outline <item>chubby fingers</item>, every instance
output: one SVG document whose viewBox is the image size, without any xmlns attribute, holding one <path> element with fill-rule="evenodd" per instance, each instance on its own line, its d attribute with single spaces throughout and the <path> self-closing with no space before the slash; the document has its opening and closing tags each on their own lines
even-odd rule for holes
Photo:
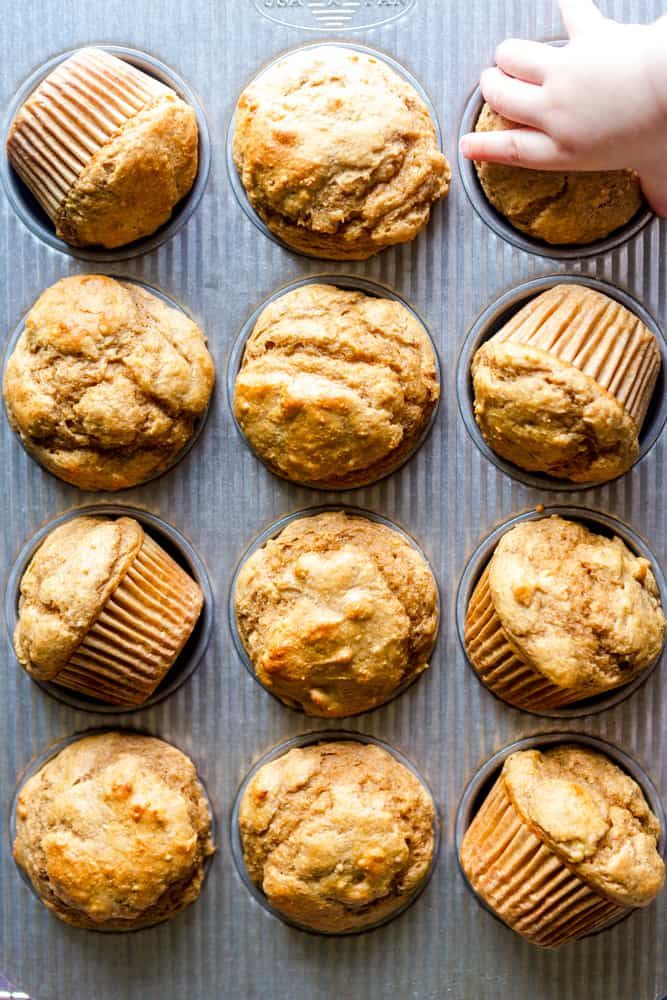
<svg viewBox="0 0 667 1000">
<path fill-rule="evenodd" d="M 665 167 L 663 174 L 654 176 L 642 176 L 641 181 L 643 192 L 646 199 L 653 210 L 660 217 L 667 218 L 667 167 Z"/>
<path fill-rule="evenodd" d="M 561 16 L 570 38 L 583 34 L 595 28 L 604 18 L 593 0 L 559 0 Z"/>
<path fill-rule="evenodd" d="M 520 128 L 509 130 L 471 133 L 462 137 L 460 144 L 461 151 L 466 158 L 482 161 L 543 170 L 562 170 L 568 167 L 568 158 L 549 135 L 531 128 Z"/>
<path fill-rule="evenodd" d="M 543 99 L 542 88 L 532 83 L 528 83 L 508 75 L 497 67 L 485 69 L 480 78 L 480 86 L 485 99 L 494 110 L 504 117 L 524 125 L 533 126 L 540 126 L 543 107 Z"/>
<path fill-rule="evenodd" d="M 543 84 L 548 70 L 557 60 L 560 54 L 557 48 L 546 43 L 517 39 L 507 39 L 497 47 L 495 57 L 496 64 L 505 74 L 526 82 L 538 85 Z"/>
</svg>

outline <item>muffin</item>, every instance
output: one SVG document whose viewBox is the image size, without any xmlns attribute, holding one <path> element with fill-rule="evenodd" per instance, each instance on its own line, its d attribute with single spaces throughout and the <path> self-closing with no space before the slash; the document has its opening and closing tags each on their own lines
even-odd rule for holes
<svg viewBox="0 0 667 1000">
<path fill-rule="evenodd" d="M 639 435 L 661 366 L 661 356 L 656 337 L 637 316 L 615 300 L 582 284 L 556 285 L 531 300 L 476 352 L 472 365 L 475 419 L 487 444 L 497 455 L 521 468 L 580 483 L 603 482 L 627 472 L 639 455 Z"/>
<path fill-rule="evenodd" d="M 14 647 L 19 663 L 35 680 L 48 681 L 111 704 L 134 707 L 146 701 L 169 671 L 192 632 L 203 607 L 203 594 L 198 584 L 130 517 L 113 518 L 82 516 L 64 522 L 49 533 L 36 552 L 21 580 L 18 619 L 14 635 Z"/>
<path fill-rule="evenodd" d="M 353 49 L 334 45 L 321 45 L 290 53 L 261 74 L 245 90 L 238 101 L 233 142 L 234 163 L 250 204 L 271 231 L 287 245 L 304 254 L 331 259 L 365 259 L 386 247 L 414 239 L 428 221 L 432 204 L 447 194 L 452 171 L 439 149 L 435 127 L 427 108 L 412 86 L 382 60 Z"/>
<path fill-rule="evenodd" d="M 657 659 L 663 647 L 665 620 L 656 583 L 649 561 L 632 553 L 620 538 L 597 535 L 580 523 L 554 516 L 517 524 L 501 538 L 471 597 L 466 616 L 465 639 L 468 657 L 484 684 L 500 697 L 518 707 L 536 711 L 560 707 L 627 684 Z"/>
<path fill-rule="evenodd" d="M 56 235 L 73 246 L 99 245 L 106 248 L 117 248 L 153 233 L 170 218 L 174 206 L 191 190 L 198 168 L 198 129 L 195 111 L 170 88 L 121 59 L 97 48 L 84 48 L 57 66 L 29 96 L 12 121 L 7 142 L 8 160 L 55 225 Z"/>
<path fill-rule="evenodd" d="M 3 389 L 9 421 L 32 456 L 54 475 L 84 490 L 117 490 L 134 486 L 167 469 L 190 440 L 209 403 L 215 376 L 203 333 L 185 314 L 134 284 L 99 275 L 78 275 L 64 278 L 43 292 L 28 314 L 23 331 L 6 365 Z"/>
<path fill-rule="evenodd" d="M 13 856 L 28 877 L 41 901 L 56 917 L 76 927 L 100 930 L 130 930 L 150 926 L 171 918 L 198 898 L 202 884 L 206 859 L 214 853 L 210 807 L 191 759 L 174 747 L 158 739 L 129 732 L 108 732 L 78 739 L 61 750 L 24 783 L 18 798 Z"/>
<path fill-rule="evenodd" d="M 486 162 L 476 162 L 475 166 L 483 191 L 491 205 L 517 229 L 551 245 L 585 245 L 603 239 L 630 221 L 644 204 L 638 175 L 632 170 L 581 172 L 565 172 L 537 170 Z M 500 131 L 521 127 L 492 110 L 488 104 L 484 104 L 475 128 L 477 132 Z"/>
<path fill-rule="evenodd" d="M 235 383 L 234 414 L 255 453 L 279 476 L 318 488 L 348 488 L 369 484 L 402 465 L 425 432 L 440 395 L 434 351 L 426 332 L 413 315 L 399 302 L 323 284 L 308 284 L 287 293 L 264 308 L 246 344 L 242 364 Z"/>
<path fill-rule="evenodd" d="M 326 933 L 340 933 L 362 930 L 401 911 L 426 881 L 434 855 L 434 807 L 430 794 L 414 774 L 389 753 L 377 746 L 353 741 L 329 742 L 292 750 L 260 767 L 246 788 L 240 804 L 239 823 L 245 866 L 250 878 L 264 894 L 269 904 L 289 919 L 307 928 Z"/>
<path fill-rule="evenodd" d="M 553 749 L 519 751 L 508 757 L 498 778 L 467 831 L 460 850 L 460 863 L 472 886 L 488 907 L 514 930 L 536 945 L 553 948 L 587 935 L 631 909 L 648 905 L 663 889 L 665 868 L 657 848 L 661 826 L 651 811 L 638 784 L 605 756 L 579 746 L 560 746 Z"/>
<path fill-rule="evenodd" d="M 437 587 L 425 558 L 398 531 L 362 516 L 328 512 L 294 519 L 279 534 L 247 557 L 239 573 L 233 593 L 238 631 L 259 682 L 286 704 L 313 716 L 340 717 L 362 713 L 385 702 L 427 668 L 436 637 L 438 618 Z"/>
</svg>

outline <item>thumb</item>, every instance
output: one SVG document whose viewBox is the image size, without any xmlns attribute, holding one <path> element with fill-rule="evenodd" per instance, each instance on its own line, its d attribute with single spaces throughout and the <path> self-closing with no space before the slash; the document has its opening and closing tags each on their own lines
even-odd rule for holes
<svg viewBox="0 0 667 1000">
<path fill-rule="evenodd" d="M 667 166 L 662 174 L 654 177 L 645 177 L 641 179 L 642 189 L 645 197 L 650 206 L 659 217 L 667 218 Z"/>
<path fill-rule="evenodd" d="M 572 39 L 591 30 L 603 20 L 603 16 L 593 0 L 559 0 L 561 16 L 569 36 Z"/>
</svg>

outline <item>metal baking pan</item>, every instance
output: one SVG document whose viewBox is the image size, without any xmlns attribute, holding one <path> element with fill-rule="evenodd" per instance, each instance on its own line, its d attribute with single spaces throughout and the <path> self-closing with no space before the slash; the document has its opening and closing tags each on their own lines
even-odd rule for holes
<svg viewBox="0 0 667 1000">
<path fill-rule="evenodd" d="M 161 518 L 189 540 L 211 579 L 214 622 L 210 642 L 196 670 L 170 695 L 146 710 L 110 716 L 57 700 L 18 669 L 7 635 L 2 636 L 0 794 L 0 975 L 36 1000 L 176 1000 L 340 1000 L 653 1000 L 667 994 L 667 895 L 613 928 L 556 952 L 540 951 L 513 934 L 478 905 L 458 872 L 454 821 L 464 790 L 482 763 L 504 747 L 530 735 L 566 731 L 602 738 L 630 755 L 667 801 L 664 665 L 620 703 L 580 718 L 542 718 L 511 708 L 484 690 L 467 663 L 456 631 L 456 594 L 464 569 L 477 546 L 501 523 L 540 504 L 586 508 L 617 518 L 645 540 L 658 563 L 667 560 L 665 432 L 625 477 L 598 488 L 573 491 L 522 482 L 499 469 L 472 441 L 458 410 L 456 364 L 474 320 L 505 291 L 555 271 L 598 278 L 628 291 L 664 329 L 667 324 L 667 226 L 654 219 L 611 251 L 563 260 L 521 250 L 493 230 L 471 207 L 458 166 L 456 146 L 467 102 L 497 43 L 505 37 L 555 38 L 563 34 L 554 0 L 343 0 L 219 0 L 192 4 L 34 0 L 28 4 L 5 4 L 0 22 L 0 97 L 4 116 L 25 80 L 55 56 L 84 44 L 101 43 L 132 48 L 167 67 L 198 97 L 210 135 L 211 167 L 200 202 L 178 230 L 131 258 L 83 259 L 55 248 L 23 223 L 6 197 L 0 197 L 1 310 L 4 342 L 41 291 L 63 275 L 91 271 L 135 278 L 159 289 L 182 305 L 206 331 L 219 380 L 199 441 L 174 468 L 151 483 L 113 495 L 83 493 L 47 474 L 26 454 L 0 414 L 3 480 L 2 587 L 24 544 L 47 522 L 79 506 L 105 502 L 137 508 Z M 265 236 L 242 211 L 232 189 L 226 164 L 226 137 L 240 89 L 266 64 L 287 48 L 336 39 L 387 53 L 419 81 L 435 107 L 453 174 L 450 198 L 435 207 L 430 225 L 412 244 L 393 248 L 364 263 L 319 262 L 289 252 Z M 260 303 L 289 282 L 324 273 L 378 282 L 409 302 L 428 327 L 440 354 L 443 398 L 433 428 L 419 450 L 401 469 L 371 488 L 333 493 L 310 490 L 277 479 L 257 460 L 236 430 L 224 381 L 238 333 Z M 245 548 L 267 527 L 288 514 L 324 504 L 343 504 L 368 510 L 402 525 L 421 544 L 440 585 L 442 621 L 430 668 L 417 683 L 382 708 L 341 722 L 307 719 L 273 699 L 253 680 L 236 653 L 225 610 L 232 575 Z M 150 732 L 172 742 L 194 758 L 216 814 L 218 849 L 198 902 L 169 923 L 133 934 L 92 934 L 68 927 L 49 915 L 20 879 L 9 851 L 9 817 L 16 781 L 28 763 L 48 745 L 85 730 L 112 725 Z M 301 734 L 340 728 L 378 738 L 403 752 L 430 784 L 442 822 L 439 854 L 429 885 L 412 906 L 385 926 L 364 934 L 332 938 L 303 933 L 275 918 L 248 891 L 233 861 L 230 827 L 234 797 L 249 768 L 272 747 Z M 645 22 L 665 12 L 662 0 L 602 0 L 606 14 Z"/>
</svg>

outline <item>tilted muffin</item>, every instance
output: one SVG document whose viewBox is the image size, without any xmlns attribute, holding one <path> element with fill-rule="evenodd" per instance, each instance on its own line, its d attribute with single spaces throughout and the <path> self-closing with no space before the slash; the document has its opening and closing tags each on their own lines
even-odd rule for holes
<svg viewBox="0 0 667 1000">
<path fill-rule="evenodd" d="M 425 432 L 438 401 L 439 389 L 434 351 L 424 328 L 401 303 L 323 284 L 309 284 L 284 294 L 264 309 L 246 343 L 242 365 L 235 382 L 234 414 L 254 450 L 274 472 L 288 479 L 321 488 L 354 487 L 371 483 L 401 465 Z"/>
<path fill-rule="evenodd" d="M 580 523 L 554 516 L 517 524 L 501 538 L 472 595 L 466 615 L 465 638 L 469 658 L 484 684 L 505 700 L 521 708 L 541 710 L 569 704 L 628 683 L 659 657 L 665 637 L 665 620 L 657 586 L 648 560 L 633 554 L 620 538 L 597 535 Z"/>
<path fill-rule="evenodd" d="M 529 941 L 543 947 L 556 947 L 587 935 L 632 908 L 647 906 L 662 890 L 666 870 L 657 848 L 661 824 L 651 811 L 638 784 L 607 757 L 580 746 L 560 746 L 552 749 L 519 751 L 508 757 L 498 778 L 464 836 L 460 852 L 461 865 L 472 886 L 498 917 Z"/>
<path fill-rule="evenodd" d="M 234 163 L 251 205 L 272 232 L 291 247 L 309 255 L 332 259 L 365 259 L 388 246 L 412 240 L 428 222 L 432 203 L 447 194 L 452 171 L 438 147 L 435 127 L 427 108 L 412 86 L 382 60 L 352 49 L 329 44 L 290 53 L 251 82 L 238 100 L 233 146 Z"/>
<path fill-rule="evenodd" d="M 601 240 L 630 221 L 643 205 L 639 176 L 633 170 L 620 170 L 585 172 L 566 172 L 538 170 L 486 162 L 476 162 L 475 166 L 483 191 L 492 206 L 518 230 L 552 245 L 576 244 L 583 245 Z M 520 126 L 498 114 L 485 103 L 475 127 L 477 132 L 510 130 Z"/>
<path fill-rule="evenodd" d="M 198 421 L 206 410 L 216 376 L 202 331 L 185 314 L 136 285 L 100 275 L 79 275 L 64 278 L 43 292 L 26 317 L 24 329 L 6 366 L 3 389 L 9 421 L 29 452 L 51 473 L 85 490 L 116 490 L 133 486 L 168 468 L 193 435 Z"/>
<path fill-rule="evenodd" d="M 237 579 L 234 600 L 238 631 L 260 683 L 289 706 L 302 709 L 307 715 L 337 717 L 358 714 L 380 705 L 425 670 L 434 645 L 438 622 L 437 589 L 431 570 L 422 555 L 398 531 L 365 517 L 330 512 L 297 518 L 245 560 Z"/>
<path fill-rule="evenodd" d="M 169 671 L 192 632 L 204 604 L 200 586 L 133 519 L 81 516 L 64 522 L 49 533 L 35 553 L 20 582 L 19 614 L 14 636 L 14 648 L 20 664 L 36 680 L 49 681 L 106 702 L 131 707 L 144 703 Z"/>
<path fill-rule="evenodd" d="M 636 315 L 615 300 L 582 284 L 556 285 L 531 300 L 476 352 L 472 365 L 475 417 L 487 445 L 503 458 L 521 468 L 576 482 L 603 482 L 627 472 L 639 455 L 639 436 L 661 366 L 661 356 L 656 337 Z"/>
<path fill-rule="evenodd" d="M 414 774 L 389 753 L 378 746 L 351 741 L 331 741 L 292 750 L 259 768 L 246 788 L 239 809 L 239 823 L 245 865 L 250 879 L 263 891 L 269 904 L 289 919 L 311 929 L 327 933 L 342 933 L 367 928 L 402 909 L 424 884 L 433 860 L 435 811 L 430 794 Z"/>
<path fill-rule="evenodd" d="M 100 245 L 112 249 L 153 233 L 170 218 L 174 206 L 192 189 L 198 167 L 198 129 L 195 111 L 169 87 L 104 50 L 86 47 L 58 65 L 30 95 L 14 117 L 6 144 L 10 163 L 53 221 L 58 236 L 74 246 Z"/>
<path fill-rule="evenodd" d="M 185 754 L 159 739 L 128 732 L 109 732 L 78 739 L 57 753 L 23 784 L 17 801 L 14 858 L 27 875 L 45 906 L 62 921 L 80 928 L 103 930 L 130 930 L 150 926 L 172 917 L 196 900 L 201 890 L 206 859 L 214 853 L 210 807 L 192 762 Z"/>
</svg>

